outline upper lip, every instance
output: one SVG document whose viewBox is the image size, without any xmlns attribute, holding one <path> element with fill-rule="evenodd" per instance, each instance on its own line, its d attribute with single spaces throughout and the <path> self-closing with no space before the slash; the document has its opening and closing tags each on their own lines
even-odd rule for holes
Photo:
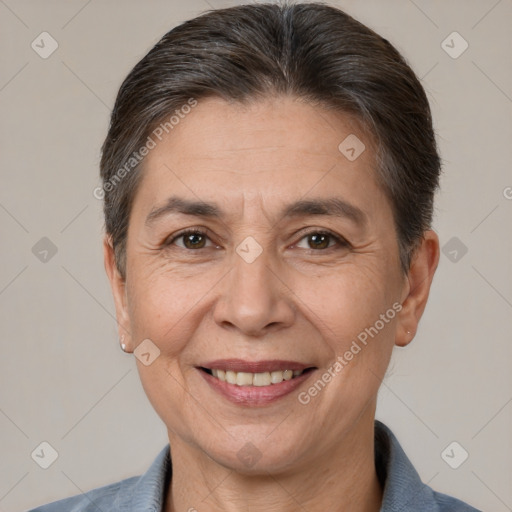
<svg viewBox="0 0 512 512">
<path fill-rule="evenodd" d="M 201 364 L 200 367 L 212 370 L 213 369 L 223 370 L 237 372 L 258 373 L 289 370 L 303 370 L 313 366 L 295 361 L 283 360 L 272 360 L 250 361 L 239 359 L 221 359 Z"/>
</svg>

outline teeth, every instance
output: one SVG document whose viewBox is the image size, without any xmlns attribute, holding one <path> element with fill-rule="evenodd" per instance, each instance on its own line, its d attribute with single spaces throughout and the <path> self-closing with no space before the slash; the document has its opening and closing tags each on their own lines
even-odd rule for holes
<svg viewBox="0 0 512 512">
<path fill-rule="evenodd" d="M 277 384 L 283 381 L 283 372 L 281 371 L 275 371 L 271 372 L 271 383 L 273 384 Z"/>
<path fill-rule="evenodd" d="M 286 370 L 283 372 L 283 376 L 284 380 L 291 380 L 293 377 L 293 371 L 291 370 Z"/>
<path fill-rule="evenodd" d="M 273 384 L 278 384 L 285 380 L 289 380 L 302 374 L 304 370 L 290 370 L 256 373 L 227 371 L 216 369 L 211 370 L 213 376 L 224 382 L 228 382 L 230 384 L 235 384 L 239 386 L 267 386 Z"/>
<path fill-rule="evenodd" d="M 252 384 L 255 386 L 267 386 L 271 384 L 271 376 L 269 372 L 266 372 L 262 373 L 258 373 L 254 374 L 252 380 Z"/>
<path fill-rule="evenodd" d="M 244 372 L 238 372 L 236 376 L 236 384 L 239 386 L 245 386 L 252 385 L 253 381 L 253 374 Z"/>
</svg>

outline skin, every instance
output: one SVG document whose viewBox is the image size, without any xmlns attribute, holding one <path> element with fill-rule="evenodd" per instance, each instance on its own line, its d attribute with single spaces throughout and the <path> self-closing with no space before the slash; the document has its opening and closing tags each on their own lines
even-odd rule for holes
<svg viewBox="0 0 512 512">
<path fill-rule="evenodd" d="M 128 229 L 126 280 L 118 273 L 109 236 L 104 239 L 105 267 L 112 287 L 119 326 L 129 353 L 148 337 L 161 353 L 149 367 L 136 360 L 141 381 L 148 398 L 166 426 L 172 451 L 173 477 L 166 496 L 165 511 L 296 511 L 299 506 L 311 512 L 328 510 L 379 511 L 383 493 L 375 472 L 373 434 L 377 393 L 395 345 L 406 346 L 412 339 L 424 310 L 439 257 L 439 241 L 433 230 L 426 231 L 406 276 L 400 268 L 397 238 L 390 202 L 375 179 L 372 142 L 350 117 L 317 108 L 292 97 L 262 99 L 245 106 L 214 98 L 202 100 L 146 157 L 142 180 L 133 205 Z M 208 385 L 196 365 L 225 357 L 254 361 L 276 359 L 300 361 L 317 368 L 297 390 L 271 404 L 256 407 L 231 403 Z M 306 406 L 297 401 L 298 392 L 307 390 L 350 346 L 360 332 L 373 324 L 396 302 L 403 308 Z M 298 199 L 335 197 L 346 200 L 364 212 L 367 223 L 361 227 L 348 218 L 314 215 L 280 219 L 282 206 Z M 153 207 L 163 205 L 172 194 L 186 199 L 216 202 L 226 215 L 221 220 L 180 214 L 169 214 L 148 227 L 144 221 Z M 337 148 L 350 133 L 365 143 L 366 150 L 352 163 Z M 263 252 L 250 264 L 238 255 L 235 248 L 249 235 L 259 243 Z M 183 236 L 163 247 L 163 243 L 184 228 L 199 228 L 207 234 L 199 240 L 201 248 L 186 246 Z M 236 455 L 248 441 L 255 446 L 261 458 L 251 468 Z M 331 238 L 319 248 L 310 235 L 325 230 L 350 243 L 348 247 Z"/>
</svg>

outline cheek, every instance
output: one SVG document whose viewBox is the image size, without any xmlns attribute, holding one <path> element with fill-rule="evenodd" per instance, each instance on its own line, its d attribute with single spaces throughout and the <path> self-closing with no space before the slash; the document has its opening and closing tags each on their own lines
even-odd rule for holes
<svg viewBox="0 0 512 512">
<path fill-rule="evenodd" d="M 396 295 L 387 281 L 384 274 L 366 267 L 340 270 L 336 275 L 331 275 L 317 280 L 313 283 L 309 280 L 297 284 L 297 294 L 306 306 L 304 312 L 322 333 L 324 339 L 329 340 L 332 348 L 337 352 L 342 349 L 368 327 L 374 325 L 387 310 L 392 307 Z M 311 313 L 307 314 L 308 309 Z"/>
<path fill-rule="evenodd" d="M 181 348 L 173 344 L 163 343 L 171 339 L 178 341 L 184 337 L 184 331 L 191 328 L 190 319 L 194 317 L 201 308 L 209 291 L 218 279 L 211 272 L 197 273 L 192 276 L 185 276 L 169 267 L 165 261 L 155 266 L 153 261 L 149 264 L 141 261 L 138 269 L 134 269 L 134 278 L 130 284 L 128 291 L 129 314 L 132 327 L 138 338 L 142 336 L 159 341 L 165 346 L 174 351 Z"/>
</svg>

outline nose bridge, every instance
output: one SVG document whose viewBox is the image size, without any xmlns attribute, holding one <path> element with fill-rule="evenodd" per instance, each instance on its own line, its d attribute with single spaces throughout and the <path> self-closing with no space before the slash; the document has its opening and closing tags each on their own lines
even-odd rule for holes
<svg viewBox="0 0 512 512">
<path fill-rule="evenodd" d="M 240 300 L 248 297 L 251 293 L 256 294 L 262 294 L 261 299 L 270 300 L 275 293 L 273 280 L 275 279 L 275 273 L 272 268 L 274 264 L 272 260 L 271 251 L 268 247 L 264 249 L 253 237 L 248 237 L 236 247 L 236 255 L 233 255 L 233 284 L 236 288 L 233 290 L 240 295 Z"/>
<path fill-rule="evenodd" d="M 285 294 L 285 288 L 276 275 L 276 265 L 270 248 L 265 247 L 252 237 L 246 237 L 236 248 L 233 254 L 232 261 L 233 268 L 225 285 L 214 315 L 217 323 L 234 326 L 245 333 L 255 335 L 262 334 L 268 330 L 269 326 L 286 325 L 292 321 L 293 312 Z"/>
</svg>

